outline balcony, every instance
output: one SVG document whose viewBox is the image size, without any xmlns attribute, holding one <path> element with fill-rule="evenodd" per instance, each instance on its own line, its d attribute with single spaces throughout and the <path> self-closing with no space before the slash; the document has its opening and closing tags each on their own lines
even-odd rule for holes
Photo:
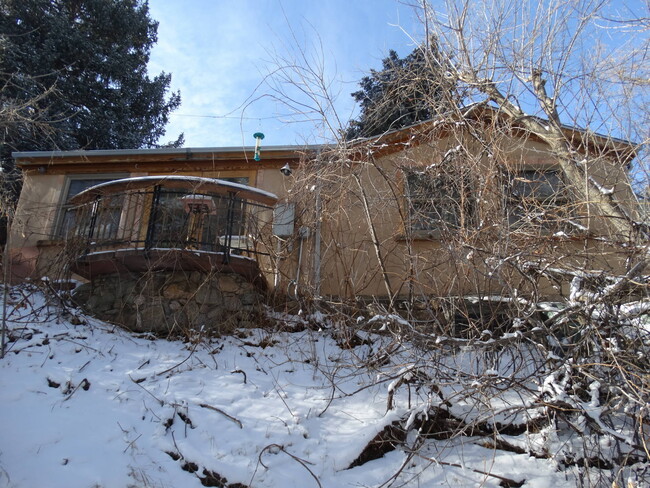
<svg viewBox="0 0 650 488">
<path fill-rule="evenodd" d="M 149 176 L 117 180 L 93 186 L 69 199 L 59 234 L 66 241 L 66 249 L 71 271 L 89 280 L 100 275 L 138 273 L 163 270 L 212 271 L 235 272 L 260 285 L 264 285 L 258 261 L 268 254 L 261 242 L 272 232 L 273 207 L 277 201 L 276 195 L 248 186 L 211 178 L 172 176 Z"/>
</svg>

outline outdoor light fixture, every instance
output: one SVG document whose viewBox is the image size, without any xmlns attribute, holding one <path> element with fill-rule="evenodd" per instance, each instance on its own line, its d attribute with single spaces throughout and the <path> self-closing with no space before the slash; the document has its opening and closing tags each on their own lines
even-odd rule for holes
<svg viewBox="0 0 650 488">
<path fill-rule="evenodd" d="M 289 163 L 286 163 L 280 170 L 283 175 L 286 176 L 290 176 L 292 173 Z"/>
<path fill-rule="evenodd" d="M 253 134 L 253 136 L 256 140 L 254 154 L 254 160 L 257 161 L 261 161 L 260 152 L 261 141 L 265 138 L 264 134 L 260 132 L 257 132 Z"/>
</svg>

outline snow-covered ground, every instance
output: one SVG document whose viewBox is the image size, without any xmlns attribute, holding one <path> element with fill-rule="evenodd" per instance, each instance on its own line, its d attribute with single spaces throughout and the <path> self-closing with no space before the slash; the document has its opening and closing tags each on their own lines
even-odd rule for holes
<svg viewBox="0 0 650 488">
<path fill-rule="evenodd" d="M 232 487 L 348 487 L 508 486 L 503 479 L 523 482 L 526 487 L 575 486 L 575 473 L 559 470 L 555 461 L 495 449 L 485 444 L 485 440 L 466 436 L 426 443 L 412 456 L 402 446 L 375 460 L 350 468 L 369 442 L 388 424 L 406 415 L 411 395 L 401 388 L 394 397 L 394 408 L 387 411 L 387 397 L 396 387 L 393 377 L 402 365 L 388 353 L 391 337 L 370 335 L 355 347 L 345 347 L 333 331 L 296 327 L 294 332 L 247 330 L 235 336 L 184 342 L 140 337 L 74 312 L 67 315 L 37 292 L 12 294 L 7 355 L 0 363 L 0 486 L 17 487 Z M 370 369 L 371 358 L 389 357 Z"/>
</svg>

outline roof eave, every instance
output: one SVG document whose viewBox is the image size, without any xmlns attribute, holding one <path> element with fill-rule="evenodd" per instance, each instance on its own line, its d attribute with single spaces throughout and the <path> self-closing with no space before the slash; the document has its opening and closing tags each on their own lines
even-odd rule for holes
<svg viewBox="0 0 650 488">
<path fill-rule="evenodd" d="M 51 151 L 27 151 L 15 152 L 11 154 L 19 166 L 25 166 L 50 163 L 76 161 L 81 162 L 89 162 L 99 158 L 112 158 L 124 160 L 142 157 L 160 157 L 173 158 L 179 160 L 191 160 L 211 158 L 217 159 L 230 157 L 244 160 L 253 158 L 255 148 L 250 146 L 242 147 L 213 147 L 179 148 L 129 149 L 89 150 Z M 271 159 L 286 158 L 289 154 L 298 157 L 301 153 L 318 151 L 322 146 L 318 145 L 288 145 L 284 146 L 267 146 L 262 148 L 262 154 L 264 159 Z"/>
</svg>

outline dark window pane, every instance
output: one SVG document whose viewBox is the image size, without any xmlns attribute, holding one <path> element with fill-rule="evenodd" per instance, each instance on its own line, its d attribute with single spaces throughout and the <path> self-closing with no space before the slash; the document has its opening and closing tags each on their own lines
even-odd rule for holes
<svg viewBox="0 0 650 488">
<path fill-rule="evenodd" d="M 463 213 L 467 217 L 470 212 L 467 199 L 462 197 L 467 185 L 462 175 L 454 177 L 445 173 L 434 173 L 423 171 L 421 172 L 409 172 L 406 177 L 410 224 L 412 231 L 433 230 L 452 227 L 457 229 L 461 224 Z"/>
<path fill-rule="evenodd" d="M 561 178 L 557 171 L 547 171 L 543 172 L 534 170 L 521 171 L 514 179 L 512 188 L 513 196 L 524 197 L 530 197 L 542 200 L 555 197 L 560 193 L 563 186 Z"/>
<path fill-rule="evenodd" d="M 546 232 L 554 232 L 572 230 L 571 222 L 575 221 L 574 208 L 570 204 L 560 170 L 524 170 L 512 176 L 510 182 L 510 192 L 507 205 L 507 216 L 509 225 L 514 228 L 525 229 L 541 229 Z"/>
</svg>

